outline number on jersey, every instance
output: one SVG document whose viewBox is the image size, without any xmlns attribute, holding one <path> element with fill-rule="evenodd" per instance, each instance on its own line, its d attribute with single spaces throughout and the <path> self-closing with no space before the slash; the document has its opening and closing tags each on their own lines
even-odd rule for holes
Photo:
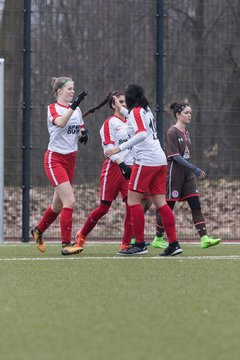
<svg viewBox="0 0 240 360">
<path fill-rule="evenodd" d="M 150 119 L 149 127 L 150 127 L 153 133 L 153 139 L 156 140 L 157 138 L 157 131 L 155 118 L 151 118 L 153 119 Z"/>
</svg>

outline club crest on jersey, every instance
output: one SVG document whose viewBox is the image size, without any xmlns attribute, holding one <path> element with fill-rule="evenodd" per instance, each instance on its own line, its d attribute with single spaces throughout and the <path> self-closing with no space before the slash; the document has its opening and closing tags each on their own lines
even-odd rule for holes
<svg viewBox="0 0 240 360">
<path fill-rule="evenodd" d="M 177 139 L 179 143 L 184 141 L 183 138 L 178 137 L 178 139 Z"/>
<path fill-rule="evenodd" d="M 179 195 L 179 194 L 177 190 L 173 190 L 175 191 L 172 191 L 172 196 L 173 198 L 177 198 Z"/>
</svg>

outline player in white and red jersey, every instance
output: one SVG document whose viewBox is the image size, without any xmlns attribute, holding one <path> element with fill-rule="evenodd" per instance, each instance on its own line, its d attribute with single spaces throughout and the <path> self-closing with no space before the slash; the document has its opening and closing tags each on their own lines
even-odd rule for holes
<svg viewBox="0 0 240 360">
<path fill-rule="evenodd" d="M 62 250 L 62 254 L 67 255 L 76 254 L 80 249 L 80 252 L 87 236 L 97 224 L 98 222 L 109 210 L 113 201 L 117 198 L 118 194 L 121 194 L 122 199 L 126 207 L 126 213 L 124 223 L 124 232 L 122 240 L 121 248 L 126 249 L 130 244 L 133 235 L 129 207 L 127 201 L 128 187 L 128 183 L 130 176 L 133 163 L 133 157 L 131 153 L 131 148 L 124 148 L 126 149 L 119 154 L 110 156 L 109 158 L 105 159 L 102 169 L 100 179 L 100 204 L 95 210 L 91 212 L 82 228 L 77 233 L 76 244 L 72 247 L 68 247 Z M 100 130 L 100 134 L 104 153 L 108 150 L 128 141 L 128 123 L 126 117 L 121 113 L 119 111 L 115 104 L 113 96 L 117 98 L 122 107 L 126 107 L 124 91 L 116 90 L 109 94 L 105 100 L 97 107 L 94 110 L 102 106 L 108 102 L 110 106 L 114 111 L 114 114 L 105 120 Z"/>
<path fill-rule="evenodd" d="M 189 134 L 187 127 L 191 120 L 192 110 L 188 103 L 184 101 L 172 101 L 169 106 L 176 120 L 176 123 L 168 129 L 165 141 L 165 150 L 168 161 L 167 190 L 167 194 L 166 197 L 169 207 L 173 210 L 177 201 L 187 201 L 192 214 L 192 219 L 196 229 L 200 238 L 200 248 L 207 248 L 219 244 L 222 239 L 209 236 L 208 237 L 205 219 L 201 209 L 198 187 L 197 188 L 196 177 L 203 181 L 206 177 L 206 173 L 202 170 L 191 163 L 191 143 Z M 153 247 L 157 248 L 161 246 L 163 239 L 164 230 L 160 216 L 158 215 L 156 230 L 156 235 L 152 243 Z"/>
<path fill-rule="evenodd" d="M 71 244 L 72 216 L 75 200 L 72 186 L 74 174 L 76 154 L 78 147 L 78 141 L 86 144 L 88 137 L 88 131 L 84 129 L 84 124 L 81 111 L 78 106 L 87 94 L 83 92 L 78 95 L 76 99 L 72 102 L 74 95 L 74 83 L 71 78 L 63 77 L 52 79 L 52 83 L 53 89 L 57 102 L 48 106 L 48 129 L 50 137 L 48 148 L 45 154 L 44 163 L 44 168 L 50 182 L 54 189 L 54 193 L 52 202 L 44 213 L 42 218 L 38 223 L 31 231 L 31 233 L 40 251 L 45 252 L 46 248 L 45 243 L 42 236 L 44 232 L 56 219 L 61 212 L 60 223 L 62 242 L 62 248 Z"/>
<path fill-rule="evenodd" d="M 144 90 L 141 86 L 133 84 L 128 86 L 125 93 L 127 107 L 130 113 L 128 118 L 134 134 L 132 138 L 125 142 L 106 152 L 106 156 L 111 156 L 133 146 L 133 148 L 136 159 L 129 182 L 128 201 L 131 217 L 131 222 L 136 241 L 133 247 L 120 251 L 119 254 L 128 256 L 146 254 L 147 250 L 144 239 L 144 213 L 141 204 L 141 200 L 147 192 L 151 196 L 157 210 L 161 215 L 166 233 L 168 237 L 169 245 L 160 256 L 173 256 L 181 253 L 182 251 L 176 237 L 175 221 L 174 216 L 165 199 L 166 185 L 167 160 L 157 137 L 155 120 L 151 111 L 148 105 L 148 100 L 146 99 Z"/>
</svg>

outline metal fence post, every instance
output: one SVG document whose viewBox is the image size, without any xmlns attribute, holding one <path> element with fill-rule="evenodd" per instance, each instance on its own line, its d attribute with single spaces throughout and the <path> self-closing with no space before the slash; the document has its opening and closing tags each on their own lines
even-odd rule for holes
<svg viewBox="0 0 240 360">
<path fill-rule="evenodd" d="M 156 112 L 157 132 L 161 145 L 163 145 L 163 56 L 164 58 L 163 49 L 163 18 L 164 0 L 156 0 Z"/>
<path fill-rule="evenodd" d="M 31 0 L 24 0 L 24 36 L 23 59 L 23 102 L 22 106 L 23 114 L 23 143 L 22 148 L 23 152 L 22 167 L 23 168 L 22 183 L 22 241 L 25 242 L 29 241 L 29 219 L 30 213 L 29 209 L 30 191 L 30 112 L 31 108 L 30 99 L 31 69 Z"/>
<path fill-rule="evenodd" d="M 1 58 L 0 61 L 0 242 L 4 242 L 4 59 Z"/>
</svg>

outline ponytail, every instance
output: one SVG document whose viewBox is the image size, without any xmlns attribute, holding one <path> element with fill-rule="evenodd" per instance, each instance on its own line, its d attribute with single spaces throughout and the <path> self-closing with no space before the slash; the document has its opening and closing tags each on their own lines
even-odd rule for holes
<svg viewBox="0 0 240 360">
<path fill-rule="evenodd" d="M 107 102 L 112 110 L 113 109 L 112 105 L 113 101 L 113 96 L 117 96 L 124 95 L 124 91 L 120 90 L 115 90 L 110 92 L 109 92 L 105 99 L 100 103 L 96 106 L 90 109 L 86 112 L 83 114 L 83 118 L 87 116 L 88 114 L 93 113 L 97 110 L 104 106 Z"/>
<path fill-rule="evenodd" d="M 86 112 L 84 113 L 82 117 L 84 118 L 85 117 L 91 113 L 92 113 L 96 112 L 94 111 L 99 109 L 103 106 L 109 101 L 109 95 L 112 93 L 109 93 L 105 99 L 100 103 L 96 106 L 90 109 Z"/>
</svg>

